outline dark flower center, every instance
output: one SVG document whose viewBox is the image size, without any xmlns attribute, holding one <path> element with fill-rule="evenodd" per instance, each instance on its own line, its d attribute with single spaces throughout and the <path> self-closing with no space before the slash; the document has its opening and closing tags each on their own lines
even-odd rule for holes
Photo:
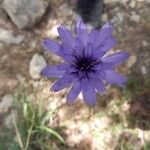
<svg viewBox="0 0 150 150">
<path fill-rule="evenodd" d="M 94 61 L 92 59 L 88 58 L 80 58 L 76 63 L 77 69 L 82 71 L 86 71 L 86 72 L 90 70 L 94 64 Z"/>
</svg>

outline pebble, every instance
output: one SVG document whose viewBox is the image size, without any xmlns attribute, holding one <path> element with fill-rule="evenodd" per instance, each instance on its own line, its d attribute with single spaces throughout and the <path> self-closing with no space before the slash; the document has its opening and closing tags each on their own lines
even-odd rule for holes
<svg viewBox="0 0 150 150">
<path fill-rule="evenodd" d="M 125 4 L 130 0 L 121 0 L 120 2 L 123 4 Z"/>
<path fill-rule="evenodd" d="M 128 112 L 130 108 L 130 104 L 128 102 L 124 102 L 121 107 L 122 111 L 127 112 Z"/>
<path fill-rule="evenodd" d="M 54 25 L 52 28 L 46 31 L 46 37 L 57 38 L 58 37 L 58 33 L 57 29 L 59 25 Z"/>
<path fill-rule="evenodd" d="M 134 0 L 132 0 L 129 4 L 130 8 L 134 9 L 136 5 L 136 1 Z"/>
<path fill-rule="evenodd" d="M 140 20 L 140 15 L 139 15 L 135 12 L 133 11 L 131 16 L 130 19 L 132 21 L 138 23 Z"/>
<path fill-rule="evenodd" d="M 12 111 L 8 116 L 6 116 L 4 123 L 7 128 L 12 129 L 14 126 L 14 121 L 18 120 L 17 119 L 17 112 L 16 111 Z"/>
<path fill-rule="evenodd" d="M 139 2 L 145 2 L 150 3 L 150 1 L 148 0 L 136 0 Z"/>
<path fill-rule="evenodd" d="M 15 37 L 14 33 L 15 34 L 13 31 L 4 29 L 2 28 L 0 28 L 0 42 L 2 42 L 6 44 L 17 44 L 17 45 L 23 42 L 25 38 L 24 35 L 16 35 Z"/>
<path fill-rule="evenodd" d="M 42 17 L 45 13 L 47 9 L 48 5 L 46 1 L 38 0 L 4 0 L 3 6 L 4 4 L 4 9 L 11 19 L 14 24 L 20 29 L 32 28 Z"/>
<path fill-rule="evenodd" d="M 134 55 L 130 56 L 132 57 L 129 57 L 127 64 L 127 67 L 130 68 L 136 63 L 137 59 L 138 58 Z"/>
<path fill-rule="evenodd" d="M 83 139 L 82 135 L 74 133 L 73 133 L 67 137 L 66 140 L 67 145 L 70 145 L 68 146 L 72 148 L 79 144 L 79 140 L 80 141 Z"/>
<path fill-rule="evenodd" d="M 11 75 L 11 72 L 10 74 L 6 74 L 1 71 L 0 78 L 1 76 L 0 85 L 0 96 L 6 95 L 5 94 L 9 91 L 11 91 L 16 88 L 19 82 L 18 81 L 15 77 Z"/>
<path fill-rule="evenodd" d="M 93 136 L 92 142 L 91 145 L 91 149 L 94 150 L 102 150 L 109 149 L 111 148 L 107 147 L 106 143 L 111 143 L 113 137 L 112 137 L 111 133 L 107 131 L 102 131 L 104 132 L 97 132 L 97 135 Z M 113 145 L 111 146 L 112 148 L 113 150 Z M 109 144 L 108 145 L 109 147 Z"/>
<path fill-rule="evenodd" d="M 148 130 L 149 131 L 144 131 L 144 138 L 146 142 L 150 142 L 150 131 Z"/>
<path fill-rule="evenodd" d="M 145 66 L 142 66 L 141 69 L 141 71 L 143 75 L 147 74 L 147 70 Z"/>
<path fill-rule="evenodd" d="M 103 22 L 107 22 L 108 21 L 108 17 L 106 13 L 104 14 L 103 14 L 101 19 L 102 19 Z"/>
<path fill-rule="evenodd" d="M 145 47 L 149 45 L 150 44 L 146 41 L 142 41 L 142 45 Z"/>
<path fill-rule="evenodd" d="M 124 20 L 124 18 L 123 13 L 118 12 L 116 15 L 116 16 L 118 20 L 119 24 L 122 24 Z"/>
<path fill-rule="evenodd" d="M 65 16 L 66 17 L 73 15 L 73 12 L 71 8 L 69 7 L 67 3 L 65 3 L 59 7 L 61 15 Z"/>
<path fill-rule="evenodd" d="M 120 12 L 116 12 L 116 14 L 111 20 L 111 22 L 115 25 L 121 25 L 123 23 L 124 19 L 124 14 Z"/>
<path fill-rule="evenodd" d="M 10 94 L 6 94 L 8 95 L 4 95 L 1 99 L 0 106 L 0 113 L 4 113 L 8 111 L 8 109 L 12 106 L 13 100 L 13 96 Z"/>
<path fill-rule="evenodd" d="M 29 69 L 29 73 L 32 79 L 37 80 L 35 79 L 40 79 L 41 75 L 40 75 L 43 68 L 46 67 L 47 64 L 43 56 L 38 54 L 34 54 L 32 57 L 32 58 L 30 62 Z"/>
<path fill-rule="evenodd" d="M 93 129 L 97 130 L 95 129 L 102 130 L 106 128 L 110 125 L 111 121 L 108 117 L 106 117 L 96 118 L 98 117 L 94 118 L 92 122 L 90 128 L 91 126 L 91 129 L 95 130 Z"/>
</svg>

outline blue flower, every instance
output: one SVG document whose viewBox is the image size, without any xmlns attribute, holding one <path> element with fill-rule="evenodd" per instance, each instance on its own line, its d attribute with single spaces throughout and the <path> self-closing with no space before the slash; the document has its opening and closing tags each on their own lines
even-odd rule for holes
<svg viewBox="0 0 150 150">
<path fill-rule="evenodd" d="M 55 92 L 59 91 L 68 86 L 72 87 L 71 88 L 67 96 L 68 103 L 73 103 L 77 98 L 80 92 L 82 92 L 83 97 L 86 104 L 91 105 L 96 105 L 96 92 L 103 94 L 106 92 L 105 84 L 108 83 L 123 87 L 128 79 L 115 71 L 114 72 L 115 67 L 119 65 L 125 61 L 128 57 L 128 52 L 118 52 L 114 54 L 109 55 L 105 55 L 111 48 L 115 46 L 116 41 L 113 35 L 112 36 L 113 31 L 113 27 L 110 23 L 106 23 L 100 30 L 93 29 L 89 33 L 86 26 L 81 20 L 76 23 L 76 35 L 74 36 L 65 26 L 61 26 L 57 29 L 62 42 L 60 44 L 50 39 L 44 39 L 42 43 L 43 47 L 47 49 L 48 51 L 53 53 L 63 58 L 64 62 L 58 65 L 48 66 L 42 70 L 42 74 L 50 79 L 54 77 L 59 78 L 53 85 L 50 89 Z"/>
</svg>

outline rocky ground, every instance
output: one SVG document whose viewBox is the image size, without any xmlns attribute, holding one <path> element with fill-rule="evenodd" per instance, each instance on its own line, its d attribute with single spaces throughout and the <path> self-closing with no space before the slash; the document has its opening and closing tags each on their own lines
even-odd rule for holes
<svg viewBox="0 0 150 150">
<path fill-rule="evenodd" d="M 150 149 L 150 97 L 149 93 L 150 85 L 150 81 L 149 77 L 150 71 L 150 18 L 150 4 L 148 0 L 104 0 L 104 10 L 102 16 L 102 23 L 109 21 L 113 23 L 116 29 L 115 34 L 118 40 L 118 45 L 112 50 L 117 51 L 121 49 L 130 52 L 130 57 L 128 61 L 118 69 L 129 77 L 128 85 L 125 89 L 121 89 L 114 87 L 108 87 L 108 91 L 106 95 L 102 97 L 98 96 L 98 102 L 97 106 L 90 108 L 83 103 L 82 97 L 73 105 L 67 105 L 65 98 L 66 89 L 56 94 L 48 91 L 53 81 L 44 78 L 40 76 L 40 71 L 48 64 L 54 64 L 60 61 L 60 57 L 47 53 L 41 46 L 41 40 L 45 37 L 49 37 L 53 39 L 59 40 L 57 31 L 57 27 L 61 24 L 65 24 L 72 29 L 77 15 L 74 10 L 75 1 L 63 0 L 53 1 L 55 0 L 36 0 L 32 0 L 28 4 L 26 0 L 21 0 L 21 3 L 16 3 L 20 0 L 0 0 L 0 86 L 0 134 L 0 141 L 8 134 L 4 129 L 10 132 L 13 129 L 12 135 L 16 135 L 12 118 L 19 118 L 19 113 L 14 105 L 17 96 L 21 94 L 20 99 L 17 99 L 17 103 L 20 107 L 20 101 L 22 101 L 22 95 L 26 95 L 29 100 L 35 103 L 40 103 L 47 111 L 54 110 L 55 114 L 50 119 L 48 126 L 58 128 L 66 143 L 63 145 L 57 142 L 50 143 L 51 149 L 95 150 L 146 150 Z M 0 150 L 9 149 L 11 150 L 10 145 L 0 142 L 0 146 Z M 25 17 L 25 12 L 27 12 Z"/>
</svg>

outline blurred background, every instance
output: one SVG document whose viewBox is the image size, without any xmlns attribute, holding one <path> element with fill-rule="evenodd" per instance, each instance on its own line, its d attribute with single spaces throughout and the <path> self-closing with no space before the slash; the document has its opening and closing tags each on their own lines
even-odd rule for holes
<svg viewBox="0 0 150 150">
<path fill-rule="evenodd" d="M 150 0 L 85 0 L 81 1 L 73 0 L 0 0 L 0 150 L 150 150 Z M 81 97 L 72 105 L 67 104 L 65 96 L 68 90 L 68 88 L 57 93 L 53 93 L 49 91 L 50 87 L 54 80 L 49 80 L 40 76 L 40 71 L 47 65 L 55 64 L 61 61 L 60 58 L 47 52 L 42 48 L 41 44 L 42 38 L 47 37 L 59 41 L 57 27 L 62 24 L 66 24 L 70 30 L 74 31 L 74 24 L 79 15 L 83 18 L 85 22 L 97 27 L 109 21 L 115 26 L 114 34 L 118 40 L 118 44 L 112 51 L 124 50 L 130 52 L 130 57 L 127 62 L 119 67 L 119 71 L 129 77 L 129 80 L 126 88 L 122 89 L 112 86 L 107 87 L 107 94 L 103 96 L 97 96 L 97 105 L 94 107 L 89 107 L 85 105 Z"/>
</svg>

